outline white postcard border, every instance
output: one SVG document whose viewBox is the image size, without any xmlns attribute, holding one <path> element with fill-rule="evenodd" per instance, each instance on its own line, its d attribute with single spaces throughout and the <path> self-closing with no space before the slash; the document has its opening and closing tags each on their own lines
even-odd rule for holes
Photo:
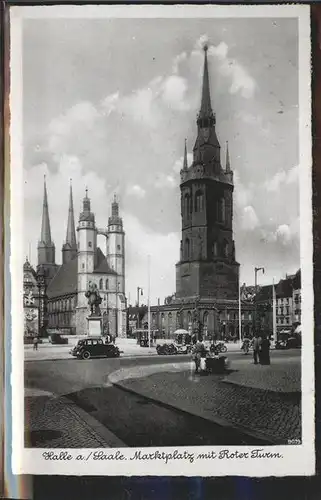
<svg viewBox="0 0 321 500">
<path fill-rule="evenodd" d="M 312 236 L 312 218 L 311 201 L 312 197 L 311 116 L 310 73 L 310 6 L 294 5 L 262 6 L 189 6 L 185 5 L 171 6 L 114 6 L 99 6 L 11 7 L 11 90 L 10 94 L 11 114 L 10 134 L 11 138 L 11 164 L 10 172 L 11 204 L 11 250 L 10 263 L 12 298 L 12 372 L 11 376 L 12 392 L 12 469 L 15 474 L 109 475 L 214 476 L 235 475 L 259 477 L 266 476 L 313 475 L 315 470 L 314 429 L 314 346 Z M 126 459 L 116 459 L 116 450 L 106 449 L 101 451 L 109 458 L 102 460 L 94 459 L 95 450 L 51 450 L 58 455 L 61 451 L 71 455 L 73 459 L 47 460 L 42 455 L 50 450 L 24 448 L 24 402 L 23 346 L 19 332 L 23 330 L 23 311 L 22 298 L 23 268 L 22 242 L 23 225 L 22 112 L 22 42 L 21 38 L 22 20 L 27 18 L 64 17 L 128 17 L 156 17 L 169 18 L 174 17 L 188 18 L 213 17 L 297 17 L 299 24 L 299 99 L 300 125 L 300 200 L 302 299 L 302 327 L 304 334 L 302 353 L 302 445 L 262 447 L 266 456 L 261 458 L 250 458 L 256 447 L 214 447 L 150 448 L 139 449 L 131 448 L 119 449 L 117 456 L 123 455 Z M 165 453 L 164 458 L 130 459 L 140 450 L 142 454 Z M 196 459 L 199 453 L 216 453 L 216 458 Z M 221 450 L 228 450 L 232 458 L 218 458 Z M 179 459 L 176 454 L 185 452 L 191 458 Z M 248 457 L 239 457 L 243 453 L 249 453 Z M 84 458 L 77 460 L 77 455 Z"/>
</svg>

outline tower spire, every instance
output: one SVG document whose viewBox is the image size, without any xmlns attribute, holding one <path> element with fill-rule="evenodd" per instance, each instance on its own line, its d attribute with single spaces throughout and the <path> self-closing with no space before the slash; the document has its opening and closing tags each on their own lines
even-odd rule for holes
<svg viewBox="0 0 321 500">
<path fill-rule="evenodd" d="M 229 152 L 228 141 L 226 141 L 226 170 L 225 168 L 226 172 L 226 173 L 230 173 L 231 172 L 230 161 Z"/>
<path fill-rule="evenodd" d="M 210 89 L 209 81 L 208 66 L 207 53 L 208 49 L 208 45 L 204 45 L 204 59 L 203 80 L 202 91 L 201 106 L 199 114 L 199 118 L 208 118 L 213 117 L 213 113 L 211 104 Z"/>
<path fill-rule="evenodd" d="M 72 246 L 76 246 L 76 239 L 75 224 L 74 215 L 73 200 L 73 196 L 71 178 L 70 181 L 70 185 L 69 202 L 68 219 L 66 235 L 66 243 L 70 244 Z"/>
<path fill-rule="evenodd" d="M 187 170 L 188 169 L 187 154 L 187 139 L 185 139 L 184 152 L 183 169 L 183 170 Z"/>
<path fill-rule="evenodd" d="M 51 233 L 49 215 L 48 202 L 47 195 L 46 180 L 46 176 L 44 176 L 44 189 L 43 206 L 42 217 L 41 234 L 40 241 L 45 244 L 50 244 L 52 243 L 51 238 Z"/>
</svg>

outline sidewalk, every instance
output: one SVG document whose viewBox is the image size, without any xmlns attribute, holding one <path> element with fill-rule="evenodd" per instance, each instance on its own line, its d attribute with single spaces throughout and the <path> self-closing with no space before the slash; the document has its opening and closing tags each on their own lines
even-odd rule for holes
<svg viewBox="0 0 321 500">
<path fill-rule="evenodd" d="M 113 448 L 126 446 L 119 439 L 95 419 L 79 408 L 69 400 L 63 397 L 56 397 L 52 394 L 45 391 L 34 389 L 25 389 L 25 447 L 52 448 Z"/>
<path fill-rule="evenodd" d="M 170 372 L 166 371 L 164 365 L 150 367 L 143 374 L 143 367 L 115 372 L 109 376 L 109 381 L 120 388 L 140 395 L 146 398 L 225 426 L 234 428 L 272 444 L 286 444 L 288 440 L 301 439 L 301 419 L 300 370 L 298 360 L 285 364 L 276 362 L 269 366 L 255 366 L 243 361 L 233 362 L 233 369 L 239 369 L 226 376 L 205 376 L 195 375 L 191 363 L 189 370 L 187 364 L 183 363 L 181 367 L 172 367 Z M 289 393 L 287 390 L 286 383 L 287 373 L 292 380 Z"/>
</svg>

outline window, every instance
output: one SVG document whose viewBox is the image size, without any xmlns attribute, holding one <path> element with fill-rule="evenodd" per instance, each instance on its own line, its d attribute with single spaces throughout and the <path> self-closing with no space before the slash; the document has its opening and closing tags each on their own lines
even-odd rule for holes
<svg viewBox="0 0 321 500">
<path fill-rule="evenodd" d="M 217 257 L 218 253 L 218 245 L 216 241 L 213 244 L 213 257 Z"/>
<path fill-rule="evenodd" d="M 227 241 L 224 241 L 223 245 L 223 249 L 224 257 L 227 258 L 229 254 L 229 246 Z"/>
<path fill-rule="evenodd" d="M 204 209 L 204 199 L 203 192 L 199 190 L 195 193 L 195 212 L 202 212 Z"/>
<path fill-rule="evenodd" d="M 249 313 L 248 317 L 251 322 L 252 319 L 252 315 L 253 314 Z"/>
<path fill-rule="evenodd" d="M 100 279 L 99 282 L 99 288 L 102 289 L 103 289 L 103 279 Z"/>
<path fill-rule="evenodd" d="M 121 246 L 119 245 L 117 245 L 117 250 L 120 251 L 121 250 Z"/>
<path fill-rule="evenodd" d="M 188 193 L 186 193 L 184 197 L 185 216 L 187 218 L 189 218 L 190 214 L 190 197 Z"/>
<path fill-rule="evenodd" d="M 225 200 L 226 199 L 222 198 L 218 201 L 218 220 L 219 222 L 224 223 L 225 221 Z"/>
<path fill-rule="evenodd" d="M 189 259 L 190 255 L 190 242 L 188 238 L 185 241 L 185 259 Z"/>
<path fill-rule="evenodd" d="M 106 290 L 108 290 L 109 284 L 109 280 L 107 279 L 106 278 L 105 285 Z"/>
<path fill-rule="evenodd" d="M 83 262 L 82 264 L 82 269 L 86 268 L 85 267 L 85 264 Z"/>
<path fill-rule="evenodd" d="M 92 242 L 90 241 L 89 240 L 88 245 L 91 249 L 92 245 Z"/>
</svg>

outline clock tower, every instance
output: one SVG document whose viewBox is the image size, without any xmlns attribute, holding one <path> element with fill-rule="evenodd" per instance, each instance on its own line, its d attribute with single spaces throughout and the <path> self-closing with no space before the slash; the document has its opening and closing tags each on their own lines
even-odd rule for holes
<svg viewBox="0 0 321 500">
<path fill-rule="evenodd" d="M 220 299 L 234 299 L 238 298 L 239 266 L 235 259 L 235 247 L 233 237 L 233 173 L 230 167 L 228 147 L 226 153 L 226 165 L 223 170 L 221 163 L 220 145 L 216 133 L 216 120 L 211 105 L 207 53 L 207 47 L 204 47 L 204 64 L 202 94 L 200 111 L 197 117 L 197 136 L 193 150 L 193 160 L 192 165 L 188 166 L 186 145 L 185 143 L 184 162 L 180 175 L 182 234 L 181 239 L 180 260 L 176 265 L 176 298 L 181 299 L 194 297 Z"/>
</svg>

